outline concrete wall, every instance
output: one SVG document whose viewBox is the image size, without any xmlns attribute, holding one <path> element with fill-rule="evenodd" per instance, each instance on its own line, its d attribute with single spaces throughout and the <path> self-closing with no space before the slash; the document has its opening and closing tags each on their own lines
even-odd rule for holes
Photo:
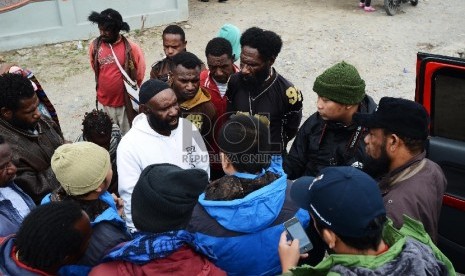
<svg viewBox="0 0 465 276">
<path fill-rule="evenodd" d="M 179 21 L 188 20 L 188 0 L 48 0 L 50 1 L 35 2 L 16 9 L 0 14 L 0 51 L 29 47 L 42 44 L 46 44 L 72 40 L 87 39 L 94 37 L 98 34 L 98 28 L 86 20 L 92 10 L 99 12 L 107 8 L 113 8 L 122 14 L 124 21 L 128 22 L 132 30 L 142 28 L 143 17 L 145 20 L 144 27 L 151 27 Z"/>
</svg>

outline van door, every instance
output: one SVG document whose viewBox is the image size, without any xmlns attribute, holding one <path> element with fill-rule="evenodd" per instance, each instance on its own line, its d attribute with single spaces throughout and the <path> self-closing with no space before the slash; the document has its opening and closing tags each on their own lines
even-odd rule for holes
<svg viewBox="0 0 465 276">
<path fill-rule="evenodd" d="M 424 106 L 430 115 L 431 120 L 430 129 L 430 137 L 428 149 L 428 158 L 440 165 L 444 172 L 448 182 L 446 193 L 443 199 L 443 205 L 439 221 L 439 236 L 438 245 L 441 250 L 452 262 L 457 272 L 465 272 L 465 137 L 465 59 L 421 53 L 417 53 L 417 78 L 415 100 Z"/>
</svg>

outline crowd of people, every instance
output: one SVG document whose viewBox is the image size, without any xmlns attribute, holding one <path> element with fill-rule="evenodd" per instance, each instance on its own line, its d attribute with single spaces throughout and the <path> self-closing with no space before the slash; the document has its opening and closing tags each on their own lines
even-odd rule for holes
<svg viewBox="0 0 465 276">
<path fill-rule="evenodd" d="M 234 25 L 225 24 L 205 48 L 206 63 L 186 49 L 187 41 L 181 26 L 170 25 L 161 33 L 166 57 L 151 66 L 150 79 L 144 81 L 146 66 L 142 49 L 120 32 L 131 29 L 118 11 L 108 9 L 89 14 L 89 21 L 97 24 L 101 34 L 89 46 L 89 56 L 96 83 L 96 108 L 84 115 L 82 134 L 73 143 L 64 140 L 55 110 L 32 72 L 15 65 L 1 66 L 0 84 L 0 275 L 384 275 L 456 275 L 451 262 L 436 246 L 442 198 L 447 182 L 441 168 L 425 156 L 430 118 L 422 105 L 406 99 L 383 97 L 377 105 L 366 92 L 365 82 L 354 66 L 344 61 L 331 65 L 315 79 L 313 89 L 317 96 L 317 110 L 301 125 L 304 100 L 300 90 L 273 66 L 284 44 L 277 33 L 254 26 L 241 33 Z M 284 227 L 285 221 L 297 218 L 314 246 L 304 255 L 299 251 L 299 240 L 290 238 Z M 140 86 L 137 99 L 131 98 L 124 84 L 132 80 Z"/>
</svg>

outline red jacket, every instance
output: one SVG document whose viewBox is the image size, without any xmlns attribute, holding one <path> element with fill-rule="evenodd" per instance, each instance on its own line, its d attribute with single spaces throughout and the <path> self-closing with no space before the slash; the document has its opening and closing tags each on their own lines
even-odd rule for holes
<svg viewBox="0 0 465 276">
<path fill-rule="evenodd" d="M 205 90 L 209 93 L 211 97 L 210 101 L 212 102 L 215 107 L 216 113 L 216 121 L 213 125 L 214 129 L 213 135 L 214 139 L 211 145 L 210 165 L 211 169 L 222 171 L 222 168 L 219 157 L 219 150 L 218 146 L 216 142 L 216 138 L 218 134 L 220 129 L 229 117 L 225 114 L 226 112 L 227 100 L 226 96 L 222 97 L 216 84 L 212 77 L 210 75 L 210 70 L 203 70 L 200 75 L 200 84 L 201 88 Z M 239 72 L 239 68 L 234 64 L 234 69 L 235 73 Z"/>
<path fill-rule="evenodd" d="M 204 70 L 201 72 L 200 79 L 200 86 L 209 92 L 211 96 L 211 101 L 214 105 L 216 110 L 217 118 L 220 118 L 226 111 L 226 103 L 227 105 L 226 97 L 221 97 L 221 95 L 215 82 L 211 76 L 210 75 L 210 71 L 208 70 Z M 235 73 L 239 72 L 239 68 L 235 65 L 234 66 L 234 71 Z M 219 126 L 218 129 L 220 128 Z"/>
<path fill-rule="evenodd" d="M 218 276 L 223 276 L 227 274 L 217 267 L 205 257 L 195 252 L 189 246 L 182 246 L 179 250 L 165 258 L 161 259 L 157 259 L 143 265 L 138 265 L 133 263 L 122 261 L 115 261 L 101 264 L 93 268 L 89 275 L 92 276 L 119 275 L 124 276 L 161 275 L 177 275 Z"/>
</svg>

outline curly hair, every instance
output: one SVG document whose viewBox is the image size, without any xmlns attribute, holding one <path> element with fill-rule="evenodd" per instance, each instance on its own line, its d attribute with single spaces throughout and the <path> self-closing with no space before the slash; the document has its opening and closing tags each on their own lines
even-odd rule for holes
<svg viewBox="0 0 465 276">
<path fill-rule="evenodd" d="M 82 132 L 83 130 L 83 135 L 87 140 L 91 134 L 106 135 L 111 135 L 112 127 L 113 122 L 109 115 L 102 110 L 93 109 L 91 112 L 86 112 L 82 123 L 83 127 Z"/>
<path fill-rule="evenodd" d="M 98 13 L 94 11 L 87 17 L 89 21 L 97 24 L 105 29 L 111 30 L 118 31 L 118 32 L 122 30 L 128 32 L 130 31 L 130 27 L 127 23 L 123 21 L 121 14 L 117 11 L 109 8 L 105 10 L 100 13 Z"/>
<path fill-rule="evenodd" d="M 182 41 L 185 41 L 185 33 L 182 28 L 177 25 L 168 25 L 163 31 L 162 36 L 163 38 L 165 34 L 169 34 L 180 35 Z"/>
<path fill-rule="evenodd" d="M 75 256 L 82 251 L 83 245 L 86 241 L 84 235 L 75 228 L 76 223 L 84 216 L 81 209 L 76 203 L 69 201 L 64 202 L 52 202 L 48 204 L 38 206 L 29 213 L 22 223 L 16 237 L 15 243 L 20 261 L 33 268 L 52 273 L 54 268 L 64 265 L 66 260 L 69 256 Z"/>
<path fill-rule="evenodd" d="M 208 55 L 213 55 L 211 56 L 219 57 L 225 54 L 231 59 L 233 58 L 233 54 L 232 47 L 230 42 L 224 38 L 220 37 L 215 37 L 217 38 L 214 38 L 208 42 L 205 50 L 205 54 L 208 58 Z"/>
<path fill-rule="evenodd" d="M 0 75 L 0 89 L 1 93 L 0 102 L 0 108 L 4 107 L 9 109 L 13 111 L 17 111 L 20 106 L 20 101 L 24 99 L 30 99 L 35 93 L 31 81 L 27 78 L 17 74 L 5 73 L 7 74 Z"/>
<path fill-rule="evenodd" d="M 282 41 L 279 35 L 274 32 L 261 29 L 257 27 L 251 27 L 244 32 L 241 37 L 240 41 L 241 47 L 248 46 L 252 48 L 257 49 L 263 59 L 267 61 L 277 58 L 277 57 L 281 50 L 282 46 Z"/>
<path fill-rule="evenodd" d="M 194 54 L 186 51 L 187 52 L 181 52 L 172 57 L 172 66 L 171 70 L 174 72 L 175 68 L 179 65 L 181 65 L 186 68 L 189 69 L 194 69 L 198 67 L 201 68 L 202 64 L 201 60 Z"/>
</svg>

